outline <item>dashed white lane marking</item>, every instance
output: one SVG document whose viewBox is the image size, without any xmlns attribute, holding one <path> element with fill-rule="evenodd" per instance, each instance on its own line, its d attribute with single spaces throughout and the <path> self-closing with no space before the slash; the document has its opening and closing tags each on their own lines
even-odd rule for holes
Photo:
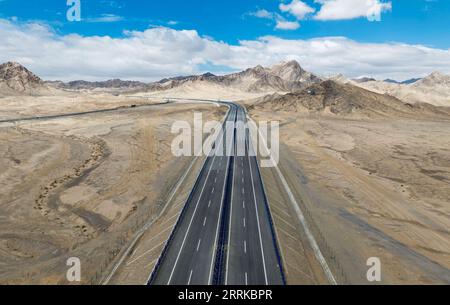
<svg viewBox="0 0 450 305">
<path fill-rule="evenodd" d="M 248 274 L 249 273 L 245 272 L 245 285 L 248 285 Z"/>
<path fill-rule="evenodd" d="M 193 214 L 191 218 L 180 248 L 179 250 L 174 264 L 167 284 L 170 285 L 172 278 L 178 263 L 180 257 L 182 252 L 193 221 L 193 220 L 195 216 L 201 199 L 204 191 L 206 187 L 208 178 L 209 178 L 213 167 L 216 160 L 217 155 L 215 154 L 212 160 L 212 162 L 210 166 L 204 183 L 201 190 L 199 198 L 197 201 Z M 214 261 L 212 257 L 210 261 Z"/>
<path fill-rule="evenodd" d="M 245 202 L 244 200 L 242 204 L 243 208 L 244 210 L 245 208 Z"/>
<path fill-rule="evenodd" d="M 215 184 L 217 181 L 217 177 L 215 177 L 214 182 Z"/>
<path fill-rule="evenodd" d="M 244 243 L 244 253 L 247 253 L 247 244 L 245 240 Z"/>
<path fill-rule="evenodd" d="M 242 183 L 244 183 L 244 177 L 242 177 Z"/>
<path fill-rule="evenodd" d="M 215 187 L 213 187 L 211 193 L 214 193 Z"/>
<path fill-rule="evenodd" d="M 198 253 L 199 249 L 201 243 L 201 239 L 199 239 L 196 250 Z"/>
<path fill-rule="evenodd" d="M 242 194 L 245 194 L 245 190 L 246 189 L 242 188 Z"/>
<path fill-rule="evenodd" d="M 206 224 L 207 218 L 206 216 L 203 223 L 203 228 Z"/>
<path fill-rule="evenodd" d="M 259 239 L 260 243 L 261 253 L 263 264 L 265 279 L 265 284 L 268 285 L 268 281 L 267 274 L 265 259 L 263 244 L 262 239 L 261 228 L 257 203 L 255 188 L 255 183 L 253 175 L 253 169 L 251 160 L 249 154 L 248 159 L 248 160 L 250 168 L 250 175 L 252 187 L 254 203 L 256 216 L 258 227 Z"/>
<path fill-rule="evenodd" d="M 243 225 L 245 229 L 246 226 L 246 220 L 244 216 L 243 221 Z"/>
<path fill-rule="evenodd" d="M 193 272 L 193 269 L 192 271 L 191 269 L 190 274 L 188 282 L 188 285 L 190 285 L 191 280 Z"/>
<path fill-rule="evenodd" d="M 208 207 L 208 209 L 211 205 L 211 200 L 209 200 Z"/>
</svg>

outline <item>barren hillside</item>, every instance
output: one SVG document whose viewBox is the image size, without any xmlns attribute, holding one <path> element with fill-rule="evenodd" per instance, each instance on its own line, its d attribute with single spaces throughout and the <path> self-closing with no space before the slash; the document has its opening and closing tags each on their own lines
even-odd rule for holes
<svg viewBox="0 0 450 305">
<path fill-rule="evenodd" d="M 394 97 L 377 93 L 357 87 L 351 84 L 345 84 L 336 82 L 331 80 L 327 80 L 318 84 L 314 84 L 300 91 L 283 95 L 277 95 L 267 96 L 256 101 L 252 107 L 268 110 L 313 113 L 325 113 L 337 115 L 360 115 L 366 117 L 396 117 L 401 116 L 408 117 L 418 115 L 449 117 L 450 110 L 443 107 L 437 107 L 426 104 L 411 104 L 405 103 Z"/>
</svg>

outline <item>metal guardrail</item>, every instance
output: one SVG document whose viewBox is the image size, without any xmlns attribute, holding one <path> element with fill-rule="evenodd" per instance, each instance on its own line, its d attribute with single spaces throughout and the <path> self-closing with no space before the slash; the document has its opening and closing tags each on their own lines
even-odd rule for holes
<svg viewBox="0 0 450 305">
<path fill-rule="evenodd" d="M 189 203 L 192 199 L 194 195 L 194 192 L 197 188 L 199 184 L 201 179 L 200 179 L 206 168 L 205 166 L 207 162 L 209 157 L 207 155 L 199 173 L 196 178 L 195 183 L 191 190 L 184 206 L 172 231 L 170 236 L 166 242 L 161 254 L 153 270 L 147 285 L 151 285 L 153 284 L 161 265 L 165 258 L 169 247 L 171 243 L 179 229 L 179 226 L 189 206 L 188 202 Z M 230 114 L 230 109 L 223 123 L 223 127 L 225 125 Z M 214 140 L 217 141 L 217 139 Z"/>
<path fill-rule="evenodd" d="M 235 157 L 230 155 L 230 160 L 227 171 L 227 181 L 225 189 L 224 205 L 221 217 L 220 231 L 218 245 L 216 253 L 213 282 L 214 285 L 220 285 L 224 284 L 224 280 L 225 272 L 224 272 L 226 261 L 226 254 L 228 250 L 228 235 L 230 219 L 231 215 L 229 214 L 230 208 L 230 199 L 232 195 L 231 189 L 232 191 Z M 233 138 L 233 147 L 236 152 L 236 129 L 235 127 Z M 236 114 L 235 123 L 237 119 L 237 115 Z"/>
<path fill-rule="evenodd" d="M 255 155 L 255 159 L 257 166 L 256 165 L 259 180 L 262 187 L 263 196 L 264 200 L 264 204 L 270 226 L 272 239 L 274 246 L 281 275 L 282 279 L 283 285 L 286 285 L 286 279 L 284 271 L 283 262 L 279 249 L 278 241 L 276 233 L 274 226 L 274 224 L 269 205 L 269 201 L 267 197 L 264 183 L 262 177 L 260 169 L 260 165 L 257 157 Z M 250 134 L 248 131 L 248 136 L 249 142 L 250 140 Z M 250 146 L 250 142 L 249 143 Z"/>
<path fill-rule="evenodd" d="M 263 192 L 264 202 L 265 207 L 269 221 L 272 235 L 272 239 L 276 252 L 276 254 L 280 271 L 282 277 L 283 285 L 286 285 L 286 280 L 284 271 L 283 262 L 280 254 L 277 236 L 276 237 L 276 232 L 274 228 L 274 224 L 270 209 L 269 204 L 268 198 L 267 198 L 264 184 L 262 180 L 262 176 L 260 170 L 258 159 L 255 157 L 257 165 L 258 176 L 261 182 Z"/>
<path fill-rule="evenodd" d="M 161 254 L 153 270 L 147 285 L 152 285 L 155 279 L 161 265 L 164 260 L 167 253 L 169 247 L 175 235 L 179 229 L 179 225 L 184 217 L 188 208 L 188 204 L 192 199 L 194 195 L 194 191 L 198 186 L 200 182 L 200 178 L 205 170 L 205 165 L 208 160 L 208 157 L 206 157 L 205 161 L 198 175 L 195 183 L 182 210 L 172 231 L 171 234 L 166 242 Z"/>
</svg>

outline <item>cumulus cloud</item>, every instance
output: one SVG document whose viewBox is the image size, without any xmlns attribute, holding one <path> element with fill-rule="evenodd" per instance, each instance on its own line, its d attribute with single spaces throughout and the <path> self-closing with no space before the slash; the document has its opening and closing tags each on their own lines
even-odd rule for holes
<svg viewBox="0 0 450 305">
<path fill-rule="evenodd" d="M 276 19 L 276 24 L 275 28 L 277 29 L 284 30 L 295 30 L 299 28 L 300 28 L 300 24 L 296 21 L 287 21 L 282 19 L 278 19 L 277 21 Z"/>
<path fill-rule="evenodd" d="M 271 19 L 275 18 L 273 13 L 268 11 L 264 9 L 260 9 L 254 12 L 251 12 L 250 15 L 258 18 Z"/>
<path fill-rule="evenodd" d="M 314 12 L 315 12 L 315 9 L 311 7 L 302 1 L 298 0 L 293 0 L 291 3 L 287 4 L 281 3 L 279 7 L 282 12 L 290 13 L 290 14 L 294 16 L 299 20 L 301 20 L 305 18 L 305 16 Z"/>
<path fill-rule="evenodd" d="M 318 13 L 313 18 L 317 20 L 338 20 L 353 19 L 363 17 L 374 18 L 378 20 L 383 12 L 390 11 L 392 8 L 392 2 L 382 2 L 379 0 L 315 0 L 315 2 L 321 4 L 321 7 Z"/>
<path fill-rule="evenodd" d="M 350 77 L 367 76 L 402 79 L 426 75 L 434 70 L 450 74 L 450 50 L 437 49 L 419 45 L 412 45 L 397 43 L 361 43 L 342 37 L 328 37 L 305 40 L 294 40 L 268 36 L 253 40 L 241 41 L 237 44 L 229 44 L 204 37 L 194 30 L 176 30 L 164 27 L 151 28 L 144 31 L 128 31 L 123 38 L 113 38 L 105 36 L 60 35 L 47 26 L 36 23 L 19 24 L 14 22 L 0 19 L 0 36 L 2 40 L 0 47 L 0 62 L 17 61 L 23 64 L 45 79 L 75 80 L 73 79 L 102 80 L 112 78 L 133 79 L 145 81 L 151 81 L 166 77 L 207 72 L 202 70 L 205 66 L 215 65 L 237 71 L 256 65 L 270 65 L 283 60 L 296 60 L 308 70 L 321 75 L 342 73 Z"/>
</svg>

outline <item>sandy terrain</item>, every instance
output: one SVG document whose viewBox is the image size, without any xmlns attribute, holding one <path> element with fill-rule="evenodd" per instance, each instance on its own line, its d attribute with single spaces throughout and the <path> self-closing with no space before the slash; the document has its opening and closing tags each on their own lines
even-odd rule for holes
<svg viewBox="0 0 450 305">
<path fill-rule="evenodd" d="M 193 121 L 193 111 L 203 111 L 209 118 L 220 119 L 226 110 L 209 105 L 185 105 L 179 106 L 171 105 L 147 107 L 100 114 L 44 121 L 0 125 L 0 214 L 0 283 L 66 283 L 65 274 L 67 270 L 66 261 L 68 257 L 80 257 L 82 265 L 82 283 L 98 283 L 118 253 L 140 227 L 162 210 L 166 194 L 185 168 L 186 160 L 174 158 L 170 151 L 171 138 L 170 127 L 174 120 Z M 65 107 L 54 103 L 58 97 L 43 97 L 38 99 L 24 98 L 17 104 L 9 105 L 7 116 L 54 113 Z M 85 110 L 91 107 L 117 105 L 111 101 L 103 103 L 95 97 L 92 102 L 74 106 L 73 110 Z M 22 107 L 27 100 L 38 106 L 32 110 Z M 48 108 L 42 106 L 47 102 L 56 107 Z"/>
<path fill-rule="evenodd" d="M 150 100 L 143 98 L 132 98 L 125 96 L 116 96 L 105 93 L 98 93 L 94 94 L 88 93 L 66 92 L 60 92 L 56 95 L 34 96 L 11 96 L 0 98 L 0 120 L 26 117 L 33 116 L 51 115 L 63 113 L 68 113 L 106 109 L 135 104 L 137 105 L 161 102 L 161 100 Z"/>
<path fill-rule="evenodd" d="M 215 84 L 209 83 L 200 84 L 191 82 L 168 90 L 133 94 L 139 96 L 164 97 L 183 98 L 208 99 L 211 100 L 231 100 L 236 101 L 238 100 L 255 98 L 264 96 L 273 92 L 248 92 Z"/>
<path fill-rule="evenodd" d="M 273 119 L 282 121 L 281 134 L 282 141 L 281 168 L 307 214 L 316 237 L 340 282 L 366 284 L 366 262 L 369 257 L 380 257 L 382 264 L 382 282 L 391 284 L 410 283 L 450 283 L 450 138 L 450 120 L 413 119 L 396 119 L 360 120 L 336 116 L 266 111 L 260 109 L 250 112 L 255 119 Z M 311 270 L 297 270 L 292 256 L 288 260 L 288 273 L 294 274 L 291 280 L 301 282 L 311 274 Z M 292 244 L 292 239 L 285 236 L 280 239 L 282 248 L 291 248 L 293 253 L 308 250 L 300 241 L 296 249 Z M 279 230 L 288 233 L 286 224 L 282 227 L 277 219 L 281 215 L 288 216 L 280 211 L 281 198 L 271 203 L 275 211 L 275 223 Z M 266 180 L 269 174 L 265 171 Z M 291 244 L 285 244 L 290 239 Z"/>
</svg>

